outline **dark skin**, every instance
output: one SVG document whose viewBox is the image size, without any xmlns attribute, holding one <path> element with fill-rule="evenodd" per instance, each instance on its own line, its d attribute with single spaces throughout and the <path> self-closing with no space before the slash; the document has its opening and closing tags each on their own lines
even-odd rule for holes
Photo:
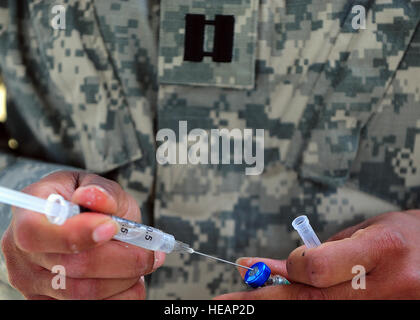
<svg viewBox="0 0 420 320">
<path fill-rule="evenodd" d="M 292 300 L 368 299 L 420 299 L 420 210 L 402 212 L 395 212 L 383 214 L 344 230 L 334 236 L 317 248 L 307 249 L 304 245 L 296 249 L 289 255 L 288 260 L 278 260 L 255 258 L 245 258 L 239 259 L 238 263 L 249 266 L 259 261 L 265 262 L 271 269 L 273 274 L 281 274 L 291 281 L 293 285 L 266 287 L 246 292 L 231 293 L 217 297 L 215 299 L 279 299 Z M 352 286 L 352 279 L 357 275 L 351 271 L 356 264 L 364 267 L 366 271 L 366 289 L 355 290 Z M 243 278 L 247 270 L 239 270 Z"/>
<path fill-rule="evenodd" d="M 23 192 L 46 199 L 52 193 L 60 194 L 66 199 L 89 209 L 94 212 L 80 214 L 69 219 L 61 226 L 51 224 L 44 215 L 13 207 L 13 219 L 2 239 L 2 248 L 6 261 L 10 283 L 28 299 L 144 299 L 146 295 L 143 276 L 152 272 L 163 264 L 165 257 L 163 253 L 153 252 L 111 239 L 118 231 L 118 226 L 110 217 L 101 213 L 111 214 L 130 220 L 140 222 L 140 210 L 136 201 L 116 183 L 95 175 L 77 172 L 59 172 L 50 175 L 36 183 L 26 187 Z M 66 290 L 55 290 L 52 285 L 52 280 L 55 274 L 50 271 L 57 265 L 65 266 L 66 273 Z"/>
</svg>

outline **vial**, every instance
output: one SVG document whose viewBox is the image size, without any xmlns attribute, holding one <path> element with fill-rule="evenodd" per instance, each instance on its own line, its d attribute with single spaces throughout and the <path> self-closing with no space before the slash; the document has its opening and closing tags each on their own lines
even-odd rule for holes
<svg viewBox="0 0 420 320">
<path fill-rule="evenodd" d="M 271 276 L 271 270 L 264 262 L 258 262 L 251 266 L 251 270 L 248 270 L 245 275 L 244 280 L 246 284 L 253 288 L 256 288 L 271 285 L 281 285 L 290 284 L 290 282 L 285 278 L 279 275 Z"/>
</svg>

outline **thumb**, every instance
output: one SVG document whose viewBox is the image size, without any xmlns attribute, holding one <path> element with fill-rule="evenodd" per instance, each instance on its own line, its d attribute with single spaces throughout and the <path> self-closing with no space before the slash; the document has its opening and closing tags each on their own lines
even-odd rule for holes
<svg viewBox="0 0 420 320">
<path fill-rule="evenodd" d="M 109 214 L 121 217 L 133 221 L 140 222 L 141 218 L 140 210 L 137 201 L 123 190 L 120 185 L 115 182 L 96 175 L 89 174 L 81 178 L 78 188 L 74 192 L 72 196 L 72 202 L 89 209 L 94 212 Z"/>
</svg>

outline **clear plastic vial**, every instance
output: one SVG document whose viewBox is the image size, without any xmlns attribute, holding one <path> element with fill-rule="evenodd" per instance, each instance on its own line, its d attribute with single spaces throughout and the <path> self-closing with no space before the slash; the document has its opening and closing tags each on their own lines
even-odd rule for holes
<svg viewBox="0 0 420 320">
<path fill-rule="evenodd" d="M 321 245 L 321 243 L 310 224 L 309 221 L 308 217 L 306 215 L 302 215 L 293 220 L 292 224 L 293 228 L 297 231 L 307 248 L 314 248 L 320 245 Z"/>
</svg>

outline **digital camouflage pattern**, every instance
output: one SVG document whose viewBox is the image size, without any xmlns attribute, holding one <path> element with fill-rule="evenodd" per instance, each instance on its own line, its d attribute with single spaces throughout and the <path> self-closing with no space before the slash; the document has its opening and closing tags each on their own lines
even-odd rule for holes
<svg viewBox="0 0 420 320">
<path fill-rule="evenodd" d="M 175 235 L 178 240 L 188 243 L 196 250 L 230 260 L 245 256 L 259 256 L 283 259 L 301 242 L 291 226 L 292 219 L 305 212 L 322 241 L 342 229 L 379 213 L 420 207 L 420 29 L 420 1 L 398 0 L 275 0 L 259 0 L 257 9 L 252 0 L 124 1 L 110 0 L 28 1 L 0 0 L 0 67 L 14 106 L 8 121 L 9 129 L 20 143 L 22 157 L 17 157 L 3 153 L 0 158 L 0 184 L 19 189 L 64 165 L 95 172 L 116 180 L 137 199 L 142 209 L 143 221 Z M 155 135 L 158 129 L 169 128 L 177 132 L 180 120 L 188 120 L 188 128 L 265 129 L 265 172 L 259 176 L 246 176 L 242 165 L 157 165 L 155 161 Z M 229 86 L 241 83 L 242 75 L 251 69 L 238 65 L 218 64 L 206 59 L 193 75 L 180 67 L 183 47 L 182 13 L 204 13 L 211 15 L 232 12 L 240 16 L 239 23 L 250 33 L 238 35 L 241 39 L 235 46 L 249 40 L 249 57 L 255 54 L 255 79 L 251 89 Z M 201 299 L 245 288 L 236 270 L 230 266 L 193 255 L 174 254 L 167 255 L 166 264 L 149 278 L 149 299 Z M 63 4 L 67 7 L 67 30 L 55 30 L 50 27 L 52 5 Z M 364 5 L 367 11 L 367 30 L 353 30 L 353 5 Z M 0 227 L 5 230 L 10 220 L 10 208 L 2 206 Z M 47 162 L 34 162 L 29 157 L 43 154 Z M 252 31 L 253 18 L 258 21 L 256 37 Z M 234 55 L 242 52 L 240 47 L 234 47 Z M 230 72 L 229 84 L 223 72 Z"/>
<path fill-rule="evenodd" d="M 252 89 L 255 84 L 255 66 L 258 13 L 258 0 L 243 0 L 239 1 L 233 0 L 228 1 L 212 0 L 163 0 L 161 3 L 160 46 L 158 66 L 160 83 L 171 84 L 190 84 L 208 86 L 228 87 L 242 89 Z M 185 16 L 190 13 L 205 15 L 207 20 L 214 20 L 216 15 L 233 15 L 235 19 L 234 42 L 234 54 L 232 63 L 214 63 L 212 59 L 207 59 L 201 63 L 184 61 Z M 205 45 L 206 51 L 213 52 L 214 27 L 206 30 Z"/>
</svg>

